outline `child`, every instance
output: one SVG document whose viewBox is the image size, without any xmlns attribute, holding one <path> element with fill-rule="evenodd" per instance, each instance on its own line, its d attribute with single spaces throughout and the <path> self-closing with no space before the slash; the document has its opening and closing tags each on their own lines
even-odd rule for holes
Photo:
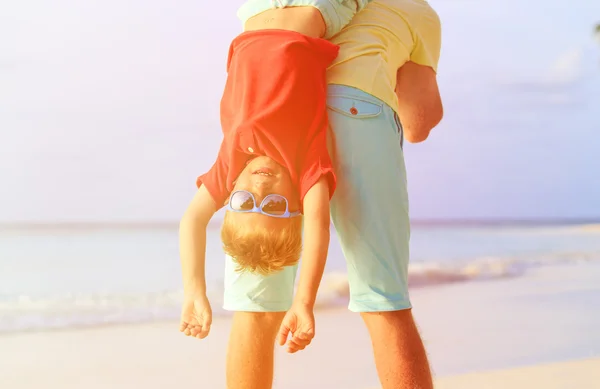
<svg viewBox="0 0 600 389">
<path fill-rule="evenodd" d="M 294 302 L 302 306 L 300 319 L 312 320 L 312 310 L 325 263 L 329 241 L 329 201 L 335 189 L 335 178 L 327 149 L 326 70 L 338 54 L 338 47 L 323 39 L 335 35 L 368 0 L 331 1 L 327 0 L 249 0 L 240 10 L 239 15 L 245 23 L 245 32 L 235 38 L 231 45 L 227 64 L 228 76 L 221 104 L 221 121 L 224 137 L 215 165 L 197 180 L 198 191 L 182 219 L 180 227 L 180 243 L 185 296 L 180 329 L 187 335 L 203 338 L 208 335 L 213 314 L 206 296 L 204 267 L 205 261 L 206 227 L 213 214 L 224 205 L 227 209 L 221 233 L 225 251 L 234 263 L 236 273 L 252 273 L 266 283 L 277 273 L 296 264 L 302 250 L 302 228 L 304 223 L 303 265 L 298 290 Z M 293 277 L 282 292 L 281 307 L 246 307 L 243 300 L 252 300 L 256 290 L 241 283 L 226 285 L 226 309 L 238 311 L 286 311 L 293 304 L 287 297 L 293 289 Z M 227 296 L 233 295 L 242 304 L 228 304 Z M 226 273 L 226 279 L 236 276 Z"/>
</svg>

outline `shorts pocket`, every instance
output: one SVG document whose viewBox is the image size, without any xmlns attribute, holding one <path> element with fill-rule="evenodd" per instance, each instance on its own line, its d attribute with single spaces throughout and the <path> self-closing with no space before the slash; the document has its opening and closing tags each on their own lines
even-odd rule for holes
<svg viewBox="0 0 600 389">
<path fill-rule="evenodd" d="M 329 109 L 346 116 L 362 119 L 377 117 L 382 113 L 383 105 L 352 97 L 340 95 L 329 95 L 327 99 L 327 105 Z"/>
</svg>

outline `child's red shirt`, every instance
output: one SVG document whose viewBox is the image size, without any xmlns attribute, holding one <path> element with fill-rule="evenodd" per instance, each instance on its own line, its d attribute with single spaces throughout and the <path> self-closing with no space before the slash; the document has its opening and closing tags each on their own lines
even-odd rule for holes
<svg viewBox="0 0 600 389">
<path fill-rule="evenodd" d="M 326 69 L 337 55 L 339 47 L 326 40 L 309 37 L 292 31 L 278 30 L 262 30 L 242 33 L 231 43 L 227 66 L 228 76 L 224 93 L 221 102 L 221 123 L 224 136 L 216 162 L 207 173 L 198 177 L 197 182 L 198 187 L 202 184 L 207 188 L 218 208 L 222 207 L 233 189 L 235 181 L 249 160 L 257 156 L 268 156 L 288 170 L 302 202 L 307 191 L 324 176 L 328 180 L 330 196 L 334 193 L 336 181 L 327 147 L 328 124 L 326 106 Z"/>
</svg>

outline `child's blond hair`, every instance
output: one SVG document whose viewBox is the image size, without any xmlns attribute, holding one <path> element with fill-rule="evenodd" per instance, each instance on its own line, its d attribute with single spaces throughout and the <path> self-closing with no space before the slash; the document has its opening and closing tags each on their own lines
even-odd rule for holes
<svg viewBox="0 0 600 389">
<path fill-rule="evenodd" d="M 302 249 L 302 217 L 296 217 L 290 218 L 287 227 L 271 230 L 260 227 L 235 223 L 227 211 L 225 215 L 221 231 L 221 238 L 224 250 L 238 265 L 236 271 L 246 271 L 266 275 L 278 272 L 285 267 L 294 265 L 298 263 Z"/>
</svg>

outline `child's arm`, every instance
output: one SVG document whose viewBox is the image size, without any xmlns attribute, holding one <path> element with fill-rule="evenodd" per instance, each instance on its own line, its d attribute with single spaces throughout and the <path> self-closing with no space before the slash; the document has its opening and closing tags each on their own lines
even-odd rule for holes
<svg viewBox="0 0 600 389">
<path fill-rule="evenodd" d="M 216 206 L 211 196 L 203 184 L 196 193 L 180 222 L 180 251 L 184 289 L 186 293 L 206 292 L 205 273 L 206 229 L 210 220 L 216 211 Z"/>
<path fill-rule="evenodd" d="M 304 213 L 304 244 L 298 289 L 292 307 L 287 313 L 282 323 L 278 336 L 278 343 L 283 346 L 286 342 L 290 332 L 292 336 L 288 343 L 288 352 L 293 353 L 303 349 L 309 345 L 315 335 L 315 324 L 313 311 L 320 282 L 323 274 L 327 256 L 330 236 L 329 197 L 329 185 L 324 177 L 306 193 L 303 203 Z"/>
<path fill-rule="evenodd" d="M 327 257 L 330 238 L 330 224 L 329 187 L 326 178 L 321 178 L 306 194 L 303 202 L 304 218 L 304 242 L 302 256 L 302 263 L 298 288 L 294 302 L 313 308 L 315 303 L 316 297 L 323 273 Z"/>
<path fill-rule="evenodd" d="M 216 211 L 215 203 L 203 184 L 196 193 L 192 201 L 181 220 L 179 233 L 180 241 L 180 252 L 184 291 L 184 301 L 181 318 L 180 331 L 195 337 L 203 338 L 208 335 L 212 319 L 212 312 L 206 294 L 205 265 L 206 237 L 206 230 L 208 223 Z"/>
</svg>

